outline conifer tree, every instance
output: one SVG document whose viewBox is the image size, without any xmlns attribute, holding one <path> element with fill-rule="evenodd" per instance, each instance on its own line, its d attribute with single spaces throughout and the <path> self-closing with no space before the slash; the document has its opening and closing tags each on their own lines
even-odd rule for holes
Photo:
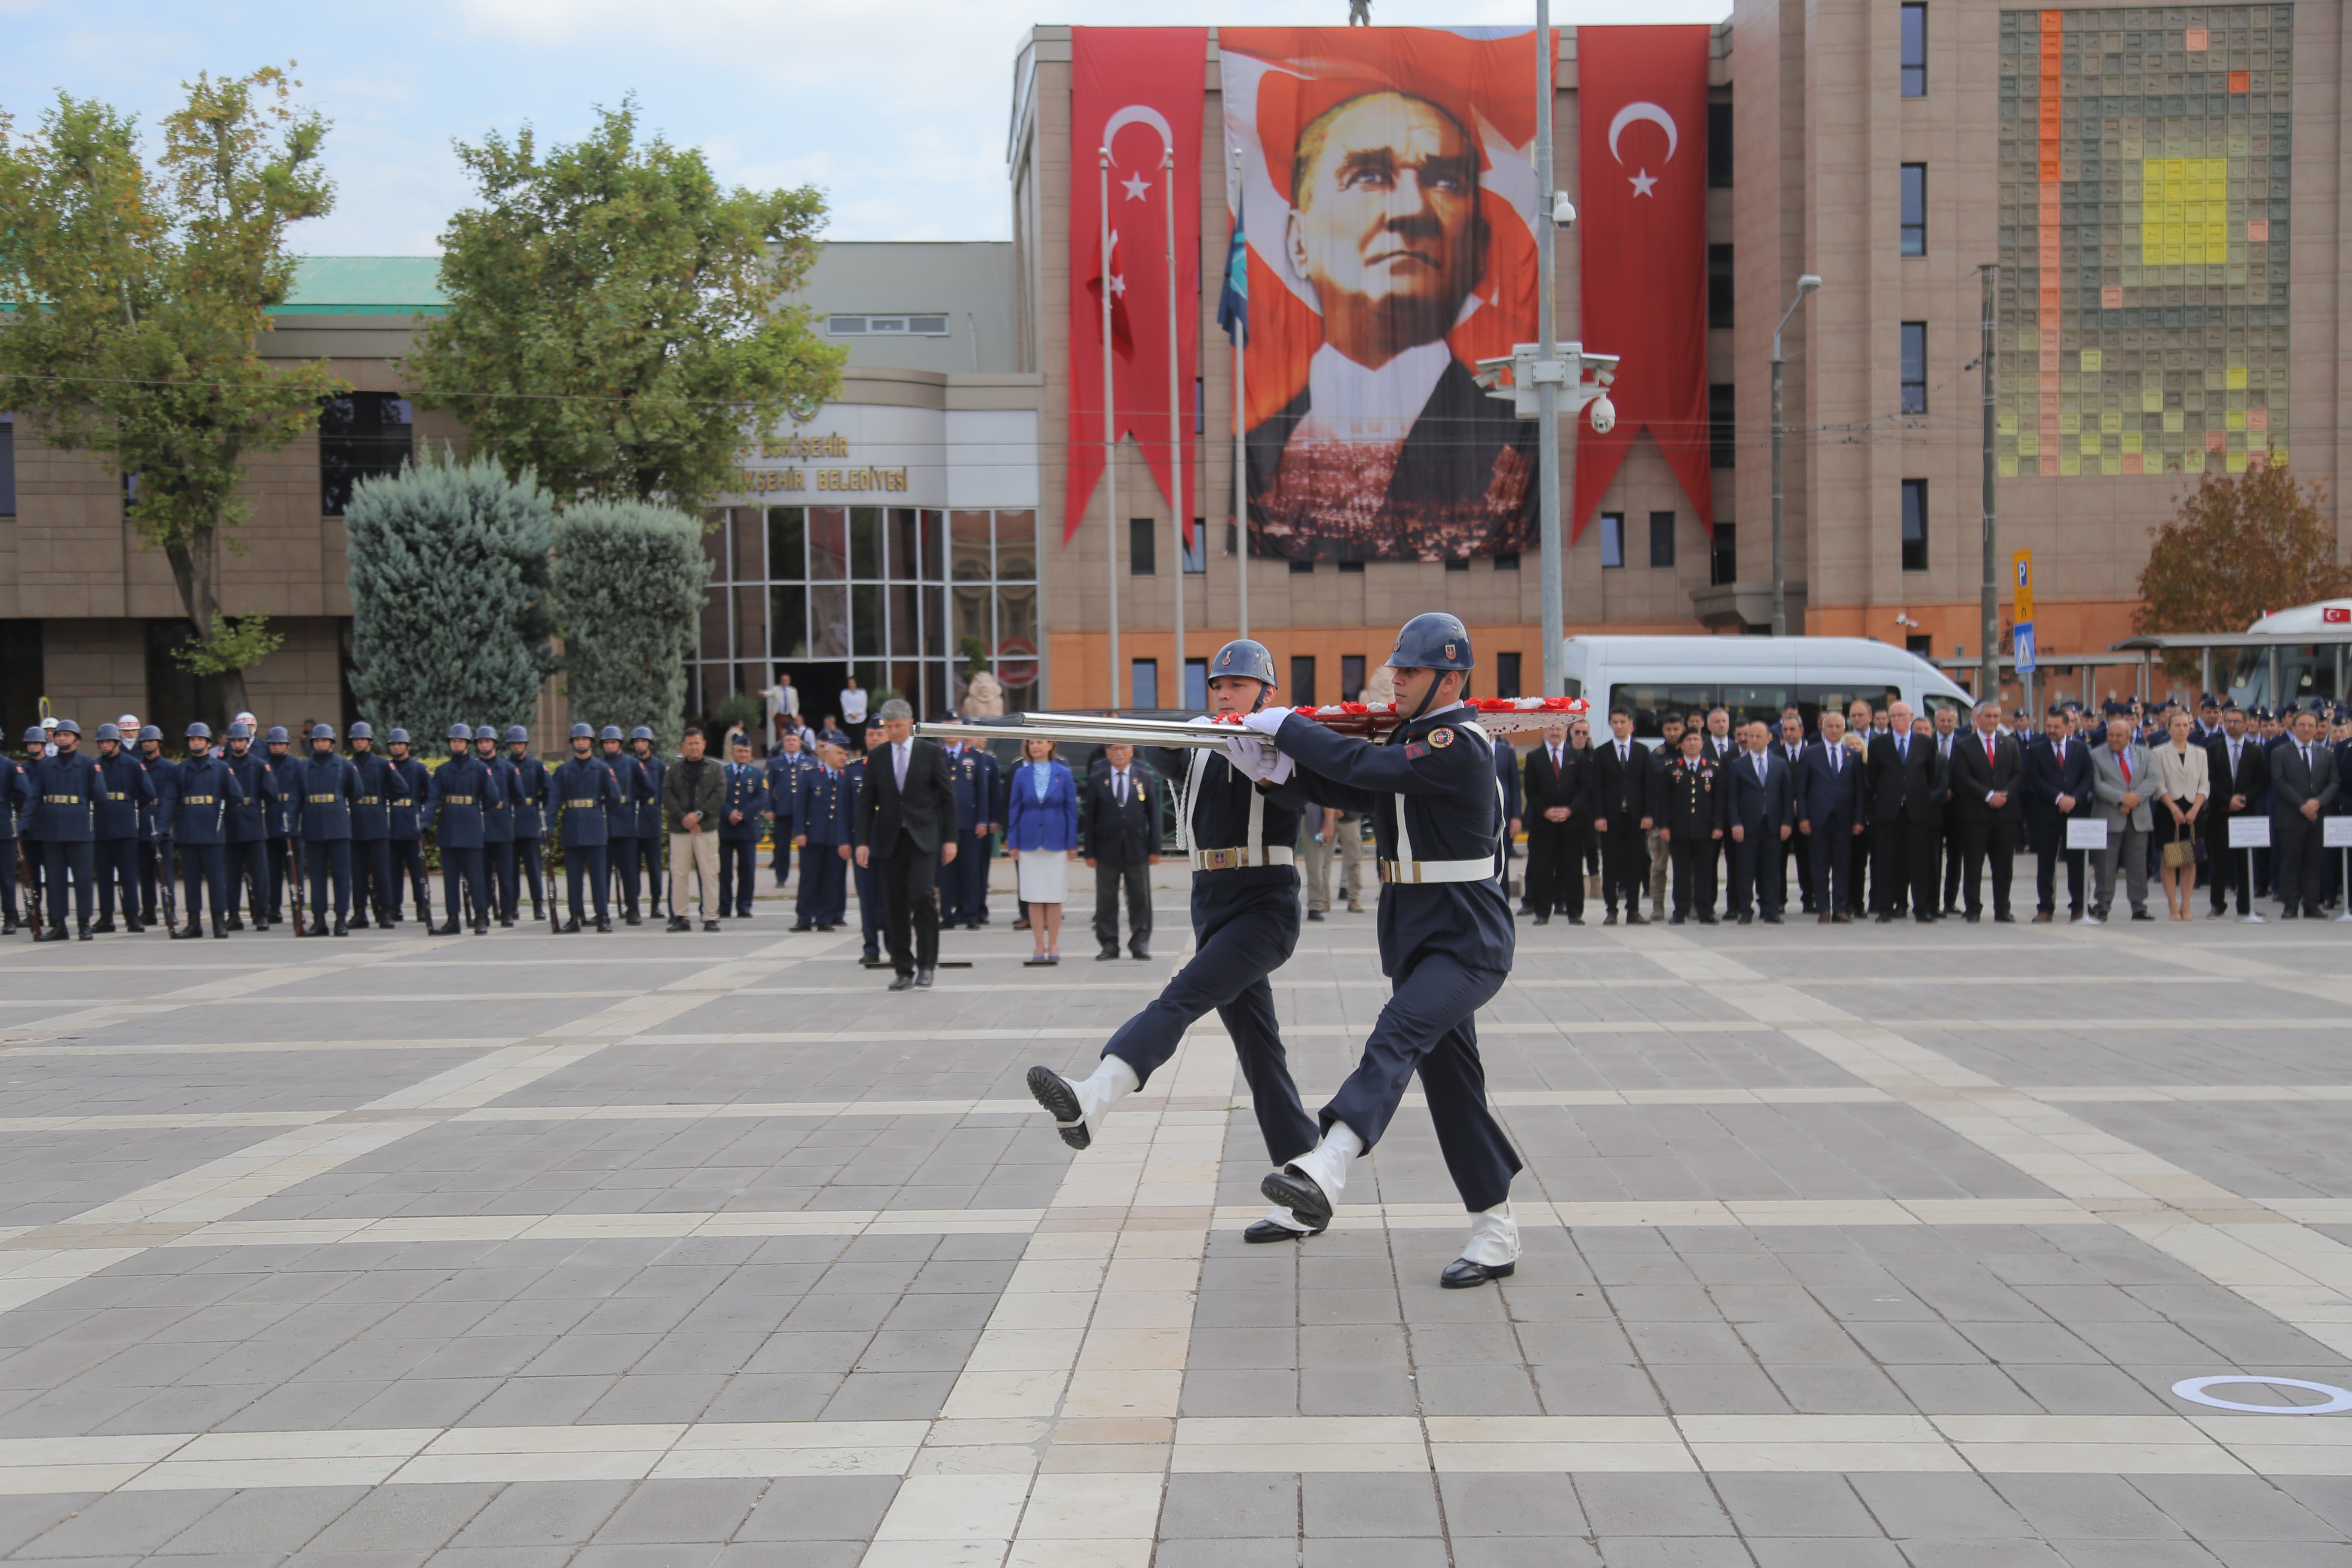
<svg viewBox="0 0 2352 1568">
<path fill-rule="evenodd" d="M 658 750 L 667 756 L 677 747 L 683 730 L 687 661 L 697 641 L 709 568 L 698 520 L 688 514 L 646 502 L 587 502 L 571 505 L 555 523 L 554 591 L 563 626 L 568 693 L 574 720 L 598 726 L 652 726 Z"/>
</svg>

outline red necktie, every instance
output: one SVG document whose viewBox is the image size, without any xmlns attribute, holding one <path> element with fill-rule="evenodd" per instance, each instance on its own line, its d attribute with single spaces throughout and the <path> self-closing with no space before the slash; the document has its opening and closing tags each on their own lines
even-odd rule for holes
<svg viewBox="0 0 2352 1568">
<path fill-rule="evenodd" d="M 2131 782 L 2131 771 L 2129 766 L 2127 752 L 2118 752 L 2117 757 L 2124 783 L 2127 784 Z"/>
</svg>

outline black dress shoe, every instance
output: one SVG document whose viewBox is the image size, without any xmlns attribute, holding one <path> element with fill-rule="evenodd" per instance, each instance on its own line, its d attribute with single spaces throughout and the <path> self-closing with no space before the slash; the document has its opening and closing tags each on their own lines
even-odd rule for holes
<svg viewBox="0 0 2352 1568">
<path fill-rule="evenodd" d="M 635 913 L 630 913 L 624 916 L 624 924 L 633 927 L 639 926 L 642 922 L 641 917 Z"/>
<path fill-rule="evenodd" d="M 789 931 L 795 933 L 803 933 L 814 931 L 813 923 L 803 921 L 788 928 Z"/>
<path fill-rule="evenodd" d="M 1281 1225 L 1269 1218 L 1263 1218 L 1246 1226 L 1242 1237 L 1247 1243 L 1263 1244 L 1285 1241 L 1302 1241 L 1307 1237 L 1323 1234 L 1328 1224 L 1310 1229 L 1301 1230 Z"/>
<path fill-rule="evenodd" d="M 1875 923 L 1891 923 L 1897 918 L 1892 911 L 1882 911 L 1874 917 Z"/>
<path fill-rule="evenodd" d="M 1615 927 L 1619 922 L 1619 917 L 1614 909 L 1607 911 L 1601 923 L 1605 927 Z"/>
<path fill-rule="evenodd" d="M 1149 961 L 1151 955 L 1148 946 L 1139 943 L 1129 949 L 1129 956 L 1138 961 Z"/>
<path fill-rule="evenodd" d="M 93 932 L 102 934 L 112 934 L 117 931 L 113 916 L 110 915 L 103 915 L 89 928 Z"/>
<path fill-rule="evenodd" d="M 1762 923 L 1772 925 L 1780 925 L 1784 923 L 1782 915 L 1776 913 L 1766 913 L 1761 918 Z"/>
<path fill-rule="evenodd" d="M 1638 911 L 1629 910 L 1626 914 L 1624 923 L 1629 926 L 1639 926 L 1649 923 Z"/>
<path fill-rule="evenodd" d="M 1668 918 L 1665 923 L 1671 926 L 1679 926 L 1685 923 L 1685 917 L 1678 912 Z"/>
<path fill-rule="evenodd" d="M 342 917 L 339 916 L 334 921 L 331 930 L 333 937 L 346 937 L 349 933 L 349 927 L 346 921 Z"/>
<path fill-rule="evenodd" d="M 223 921 L 215 916 L 212 928 L 212 935 L 217 939 L 226 939 L 229 933 Z"/>
<path fill-rule="evenodd" d="M 600 933 L 610 934 L 613 929 L 609 916 L 598 916 L 594 922 L 594 931 Z"/>
<path fill-rule="evenodd" d="M 201 938 L 204 934 L 202 927 L 198 920 L 192 917 L 184 926 L 173 931 L 173 939 Z"/>
<path fill-rule="evenodd" d="M 1541 926 L 1549 924 L 1550 917 L 1548 913 L 1539 913 L 1533 916 L 1532 923 L 1537 926 Z"/>
<path fill-rule="evenodd" d="M 1311 1178 L 1290 1165 L 1265 1174 L 1261 1183 L 1261 1194 L 1272 1204 L 1288 1209 L 1297 1219 L 1318 1230 L 1328 1226 L 1333 1205 L 1318 1184 Z"/>
<path fill-rule="evenodd" d="M 1115 945 L 1101 947 L 1097 955 L 1097 961 L 1109 961 L 1118 959 L 1119 955 L 1119 949 Z"/>
<path fill-rule="evenodd" d="M 935 984 L 935 970 L 929 968 L 923 968 L 919 970 L 915 982 L 917 988 L 932 988 Z"/>
<path fill-rule="evenodd" d="M 1712 911 L 1703 911 L 1696 916 L 1697 922 L 1703 925 L 1712 926 L 1718 923 L 1718 917 Z"/>
<path fill-rule="evenodd" d="M 247 928 L 241 916 L 235 914 L 230 914 L 226 919 L 227 929 L 233 931 L 242 931 Z"/>
<path fill-rule="evenodd" d="M 1995 923 L 2000 923 L 2011 924 L 2017 923 L 2013 913 L 2002 911 L 1996 913 L 1993 917 Z"/>
<path fill-rule="evenodd" d="M 1743 911 L 1738 916 L 1737 923 L 1741 926 L 1747 926 L 1752 923 L 1754 919 L 1752 912 L 1748 911 Z"/>
<path fill-rule="evenodd" d="M 2152 921 L 2154 917 L 2144 909 L 2135 909 L 2132 912 L 2131 919 L 2135 921 Z M 2307 918 L 2318 918 L 2316 911 L 2307 911 Z"/>
<path fill-rule="evenodd" d="M 1057 1131 L 1066 1145 L 1081 1152 L 1090 1146 L 1090 1132 L 1081 1117 L 1080 1107 L 1072 1085 L 1052 1069 L 1042 1065 L 1030 1068 L 1025 1081 L 1034 1100 L 1055 1120 Z"/>
<path fill-rule="evenodd" d="M 682 917 L 673 917 L 667 921 L 665 930 L 669 932 L 685 932 L 692 931 L 691 922 Z"/>
<path fill-rule="evenodd" d="M 50 927 L 37 927 L 34 933 L 34 942 L 55 942 L 67 940 L 67 932 L 61 925 Z"/>
<path fill-rule="evenodd" d="M 77 933 L 79 941 L 87 942 L 94 940 L 95 933 L 87 926 L 79 926 Z"/>
<path fill-rule="evenodd" d="M 583 923 L 580 917 L 574 915 L 561 927 L 562 933 L 577 933 L 581 931 Z"/>
<path fill-rule="evenodd" d="M 1486 1265 L 1465 1258 L 1456 1258 L 1441 1273 L 1440 1287 L 1450 1289 L 1458 1289 L 1480 1287 L 1491 1280 L 1509 1278 L 1515 1273 L 1516 1264 Z"/>
<path fill-rule="evenodd" d="M 1326 918 L 1323 910 L 1310 910 L 1307 911 L 1306 918 L 1308 921 L 1318 922 L 1324 921 Z"/>
<path fill-rule="evenodd" d="M 1586 923 L 1581 916 L 1572 915 L 1568 917 L 1568 924 L 1576 927 L 1581 927 Z"/>
<path fill-rule="evenodd" d="M 1936 923 L 1940 917 L 1929 912 L 1916 912 L 1914 917 L 1916 923 L 1926 924 Z"/>
<path fill-rule="evenodd" d="M 1967 923 L 1974 924 L 1980 923 L 1980 911 L 1969 911 L 1964 917 Z"/>
<path fill-rule="evenodd" d="M 719 921 L 714 920 L 706 920 L 702 922 L 703 930 L 706 933 L 716 933 L 721 931 L 721 924 Z"/>
<path fill-rule="evenodd" d="M 914 988 L 915 977 L 911 974 L 896 974 L 887 988 L 890 991 L 896 992 Z"/>
</svg>

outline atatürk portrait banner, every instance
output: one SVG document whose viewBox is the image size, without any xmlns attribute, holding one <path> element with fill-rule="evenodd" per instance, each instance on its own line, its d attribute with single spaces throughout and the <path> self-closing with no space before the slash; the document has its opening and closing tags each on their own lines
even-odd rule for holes
<svg viewBox="0 0 2352 1568">
<path fill-rule="evenodd" d="M 1246 267 L 1245 416 L 1251 525 L 1259 552 L 1296 559 L 1439 560 L 1523 551 L 1532 544 L 1537 503 L 1535 426 L 1474 384 L 1474 363 L 1537 336 L 1533 29 L 1227 27 L 1219 34 L 1225 132 L 1242 176 L 1228 195 Z"/>
</svg>

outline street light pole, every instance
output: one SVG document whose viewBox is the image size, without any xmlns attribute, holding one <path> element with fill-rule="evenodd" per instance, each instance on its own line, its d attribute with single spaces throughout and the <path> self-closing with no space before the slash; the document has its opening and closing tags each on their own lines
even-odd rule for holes
<svg viewBox="0 0 2352 1568">
<path fill-rule="evenodd" d="M 1564 559 L 1560 495 L 1559 384 L 1547 376 L 1537 384 L 1539 466 L 1539 553 L 1542 563 L 1541 603 L 1541 696 L 1564 696 Z M 1553 151 L 1556 47 L 1549 22 L 1549 0 L 1537 0 L 1537 120 L 1535 162 L 1539 213 L 1536 226 L 1538 253 L 1538 359 L 1550 363 L 1557 353 L 1556 290 L 1556 218 Z"/>
<path fill-rule="evenodd" d="M 1990 263 L 1979 268 L 1982 281 L 1980 371 L 1982 392 L 1982 502 L 1981 660 L 1978 700 L 2000 697 L 1998 582 L 1996 572 L 1996 369 L 1995 284 L 1998 266 Z"/>
<path fill-rule="evenodd" d="M 1784 508 L 1784 363 L 1782 344 L 1782 331 L 1810 293 L 1822 286 L 1818 275 L 1806 274 L 1799 278 L 1796 295 L 1776 326 L 1772 336 L 1770 362 L 1771 488 L 1771 635 L 1778 638 L 1788 635 L 1786 594 Z"/>
</svg>

